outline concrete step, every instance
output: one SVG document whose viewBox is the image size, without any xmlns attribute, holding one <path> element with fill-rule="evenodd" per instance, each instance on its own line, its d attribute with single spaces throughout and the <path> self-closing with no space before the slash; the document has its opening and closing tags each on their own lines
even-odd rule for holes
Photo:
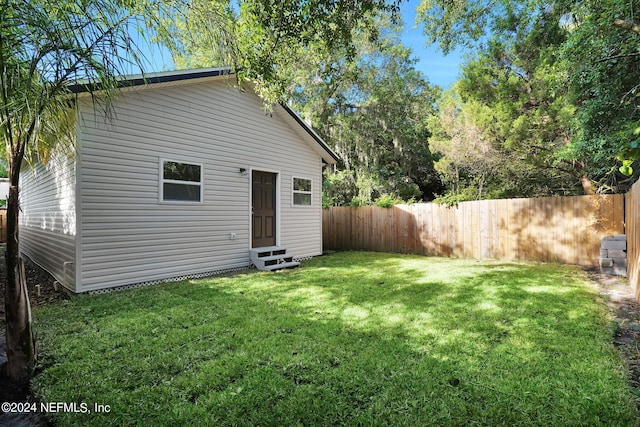
<svg viewBox="0 0 640 427">
<path fill-rule="evenodd" d="M 292 258 L 292 256 L 291 255 L 283 254 L 278 254 L 280 255 L 276 255 L 260 257 L 257 259 L 265 263 L 267 263 L 270 261 L 278 260 L 286 258 Z"/>
<path fill-rule="evenodd" d="M 276 252 L 281 253 L 286 253 L 287 249 L 286 247 L 282 246 L 268 246 L 270 247 L 265 247 L 253 248 L 250 250 L 252 253 L 259 254 L 263 254 Z"/>
<path fill-rule="evenodd" d="M 264 266 L 263 269 L 265 271 L 274 271 L 284 269 L 290 269 L 294 268 L 299 267 L 300 263 L 299 262 L 291 261 L 292 262 L 287 262 L 276 264 Z"/>
<path fill-rule="evenodd" d="M 273 271 L 283 269 L 299 267 L 300 263 L 293 261 L 293 256 L 286 253 L 287 251 L 286 247 L 278 246 L 271 246 L 269 247 L 254 248 L 250 250 L 250 256 L 251 260 L 258 270 L 267 271 Z"/>
</svg>

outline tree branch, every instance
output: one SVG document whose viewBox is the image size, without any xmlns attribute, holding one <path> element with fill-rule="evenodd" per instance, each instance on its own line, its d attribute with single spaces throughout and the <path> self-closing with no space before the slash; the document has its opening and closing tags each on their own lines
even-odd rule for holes
<svg viewBox="0 0 640 427">
<path fill-rule="evenodd" d="M 637 24 L 633 22 L 620 19 L 615 19 L 613 23 L 613 25 L 619 28 L 620 28 L 632 31 L 635 33 L 640 35 L 640 25 Z"/>
<path fill-rule="evenodd" d="M 622 54 L 616 55 L 603 58 L 597 61 L 598 63 L 603 62 L 610 60 L 628 57 L 636 56 L 640 55 L 640 52 L 632 52 L 634 53 Z"/>
</svg>

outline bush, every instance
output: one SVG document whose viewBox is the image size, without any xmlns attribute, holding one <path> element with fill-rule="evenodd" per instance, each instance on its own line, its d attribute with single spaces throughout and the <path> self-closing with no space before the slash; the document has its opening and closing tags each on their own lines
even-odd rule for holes
<svg viewBox="0 0 640 427">
<path fill-rule="evenodd" d="M 400 204 L 404 202 L 403 201 L 390 194 L 382 194 L 375 200 L 374 204 L 377 206 L 389 208 L 396 204 Z"/>
</svg>

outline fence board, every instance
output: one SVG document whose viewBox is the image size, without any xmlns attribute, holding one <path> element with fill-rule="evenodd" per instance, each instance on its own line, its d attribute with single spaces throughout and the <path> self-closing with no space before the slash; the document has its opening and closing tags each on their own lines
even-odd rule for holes
<svg viewBox="0 0 640 427">
<path fill-rule="evenodd" d="M 558 240 L 563 237 L 562 226 L 563 226 L 562 217 L 559 215 L 554 215 L 562 205 L 562 198 L 553 198 L 548 200 L 548 207 L 545 214 L 546 214 L 547 218 L 551 218 L 551 237 L 548 242 L 547 249 L 547 258 L 549 262 L 561 262 L 555 250 Z"/>
<path fill-rule="evenodd" d="M 543 262 L 556 261 L 590 267 L 597 265 L 601 237 L 624 232 L 625 205 L 627 222 L 632 212 L 638 212 L 640 200 L 640 187 L 635 187 L 627 196 L 621 195 L 580 196 L 531 199 L 510 199 L 460 203 L 456 208 L 433 204 L 399 205 L 392 208 L 372 207 L 337 207 L 323 210 L 323 242 L 325 249 L 349 250 L 354 249 L 482 259 L 489 258 L 512 260 L 516 259 Z M 640 244 L 639 225 L 627 237 L 635 239 L 634 247 Z M 629 253 L 638 256 L 637 251 Z"/>
<path fill-rule="evenodd" d="M 489 205 L 490 213 L 490 225 L 489 223 L 490 231 L 490 258 L 497 258 L 499 247 L 499 242 L 498 238 L 499 234 L 498 229 L 498 203 L 493 203 Z"/>
<path fill-rule="evenodd" d="M 517 260 L 526 260 L 526 250 L 530 250 L 533 248 L 529 244 L 529 239 L 528 235 L 529 231 L 529 217 L 522 214 L 522 210 L 527 209 L 526 200 L 522 199 L 516 199 L 514 202 L 514 208 L 513 213 L 511 216 L 511 232 L 517 234 L 518 252 L 516 256 Z"/>
<path fill-rule="evenodd" d="M 631 285 L 634 291 L 637 300 L 640 300 L 640 269 L 639 265 L 640 261 L 640 220 L 639 216 L 640 210 L 640 181 L 634 184 L 629 192 L 625 196 L 625 213 L 627 244 L 627 274 Z"/>
<path fill-rule="evenodd" d="M 489 246 L 490 242 L 489 229 L 489 223 L 490 219 L 489 212 L 489 204 L 487 200 L 477 202 L 478 216 L 478 249 L 477 258 L 484 259 L 490 258 L 490 250 Z"/>
<path fill-rule="evenodd" d="M 584 218 L 573 219 L 575 228 L 574 233 L 576 240 L 574 248 L 587 248 L 587 250 L 581 251 L 575 251 L 575 264 L 582 265 L 589 265 L 589 261 L 587 257 L 589 254 L 588 248 L 589 241 L 589 237 L 588 233 L 590 229 L 597 230 L 596 225 L 599 209 L 597 204 L 593 204 L 591 198 L 575 198 L 574 209 L 574 215 L 584 215 Z"/>
<path fill-rule="evenodd" d="M 497 213 L 498 235 L 498 245 L 499 249 L 496 258 L 499 259 L 509 259 L 508 255 L 508 241 L 509 235 L 507 227 L 508 221 L 508 207 L 505 200 L 497 200 Z"/>
<path fill-rule="evenodd" d="M 428 226 L 429 224 L 427 219 L 428 217 L 428 212 L 423 209 L 418 209 L 419 215 L 418 222 L 420 226 L 420 234 L 419 239 L 421 251 L 420 253 L 423 255 L 429 255 L 428 246 L 429 242 L 428 239 Z"/>
<path fill-rule="evenodd" d="M 4 209 L 0 209 L 0 243 L 6 243 L 7 239 L 7 232 L 6 228 L 7 222 L 7 217 L 6 213 L 7 213 L 6 209 L 2 208 Z"/>
<path fill-rule="evenodd" d="M 576 239 L 573 221 L 573 217 L 576 211 L 574 208 L 575 201 L 573 197 L 568 197 L 563 199 L 563 212 L 565 228 L 565 232 L 560 238 L 564 243 L 562 249 L 563 253 L 561 255 L 564 263 L 573 264 L 575 261 L 575 252 L 574 248 Z"/>
<path fill-rule="evenodd" d="M 517 199 L 512 202 L 507 204 L 508 219 L 507 224 L 507 229 L 509 245 L 509 260 L 518 260 L 518 254 L 519 242 L 521 238 L 520 233 L 522 232 L 516 226 L 518 225 L 518 221 L 517 221 L 519 213 L 518 212 L 519 208 Z"/>
<path fill-rule="evenodd" d="M 550 261 L 550 256 L 549 246 L 554 238 L 555 225 L 552 221 L 547 227 L 543 224 L 537 224 L 538 228 L 537 232 L 540 243 L 540 254 L 539 254 L 541 261 L 548 262 Z M 538 207 L 540 216 L 545 219 L 553 221 L 552 212 L 553 212 L 549 200 L 545 198 L 546 199 L 541 199 Z"/>
<path fill-rule="evenodd" d="M 437 256 L 448 256 L 448 244 L 449 246 L 448 235 L 447 212 L 441 209 L 442 205 L 436 208 L 437 218 L 437 229 L 436 234 L 438 245 Z"/>
</svg>

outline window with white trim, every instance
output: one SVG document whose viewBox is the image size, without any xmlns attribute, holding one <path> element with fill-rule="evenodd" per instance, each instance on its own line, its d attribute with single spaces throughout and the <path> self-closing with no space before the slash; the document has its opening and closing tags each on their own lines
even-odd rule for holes
<svg viewBox="0 0 640 427">
<path fill-rule="evenodd" d="M 203 168 L 202 164 L 189 163 L 166 160 L 161 160 L 161 194 L 160 201 L 165 202 L 202 203 L 203 183 Z"/>
<path fill-rule="evenodd" d="M 299 178 L 293 177 L 293 191 L 292 198 L 294 206 L 312 206 L 312 179 Z"/>
</svg>

